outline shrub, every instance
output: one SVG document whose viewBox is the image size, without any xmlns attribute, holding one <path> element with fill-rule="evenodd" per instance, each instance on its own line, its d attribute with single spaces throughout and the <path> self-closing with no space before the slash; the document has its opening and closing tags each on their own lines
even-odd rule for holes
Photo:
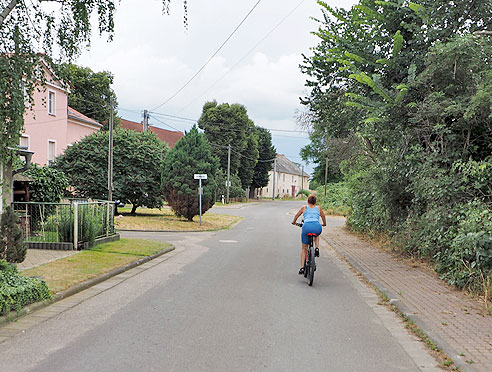
<svg viewBox="0 0 492 372">
<path fill-rule="evenodd" d="M 24 241 L 24 237 L 23 232 L 19 225 L 20 221 L 17 215 L 10 206 L 4 209 L 0 225 L 0 259 L 5 259 L 9 262 L 16 263 L 24 261 L 27 251 L 27 247 Z"/>
<path fill-rule="evenodd" d="M 42 300 L 50 299 L 51 295 L 45 282 L 39 279 L 21 276 L 14 265 L 8 264 L 5 260 L 0 260 L 0 314 L 6 314 L 13 310 L 20 311 L 23 306 Z"/>
<path fill-rule="evenodd" d="M 61 171 L 52 167 L 46 166 L 41 167 L 36 164 L 31 164 L 28 170 L 24 174 L 33 180 L 29 183 L 30 197 L 30 201 L 35 202 L 47 202 L 58 203 L 69 185 L 69 178 Z"/>
<path fill-rule="evenodd" d="M 310 193 L 308 190 L 301 189 L 297 194 L 296 196 L 303 195 L 307 197 L 309 197 Z"/>
</svg>

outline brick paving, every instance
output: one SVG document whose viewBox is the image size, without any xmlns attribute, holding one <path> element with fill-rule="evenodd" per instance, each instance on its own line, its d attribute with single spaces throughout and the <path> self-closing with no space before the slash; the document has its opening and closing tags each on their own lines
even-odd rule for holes
<svg viewBox="0 0 492 372">
<path fill-rule="evenodd" d="M 462 365 L 467 370 L 488 372 L 492 371 L 492 315 L 487 315 L 483 304 L 459 291 L 449 286 L 426 268 L 419 267 L 382 250 L 362 240 L 351 234 L 342 227 L 326 228 L 322 236 L 333 248 L 349 260 L 358 265 L 358 269 L 368 278 L 376 281 L 378 286 L 404 305 L 408 312 L 420 321 L 423 329 L 429 336 L 446 346 L 448 355 Z M 467 361 L 474 361 L 468 367 Z"/>
<path fill-rule="evenodd" d="M 17 266 L 20 271 L 28 269 L 39 265 L 59 259 L 65 257 L 70 256 L 77 253 L 77 251 L 52 250 L 36 249 L 28 249 L 27 252 L 26 258 L 23 262 L 18 264 Z"/>
</svg>

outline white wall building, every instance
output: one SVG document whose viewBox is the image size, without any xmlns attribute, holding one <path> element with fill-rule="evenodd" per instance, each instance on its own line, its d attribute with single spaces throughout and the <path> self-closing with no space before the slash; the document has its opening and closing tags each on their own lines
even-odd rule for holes
<svg viewBox="0 0 492 372">
<path fill-rule="evenodd" d="M 277 154 L 276 160 L 275 191 L 275 198 L 290 197 L 295 197 L 301 189 L 309 190 L 309 179 L 310 175 L 306 173 L 297 165 L 291 161 L 283 154 Z M 261 189 L 261 196 L 266 198 L 273 196 L 273 180 L 274 172 L 272 169 L 269 173 L 269 184 L 265 187 Z"/>
</svg>

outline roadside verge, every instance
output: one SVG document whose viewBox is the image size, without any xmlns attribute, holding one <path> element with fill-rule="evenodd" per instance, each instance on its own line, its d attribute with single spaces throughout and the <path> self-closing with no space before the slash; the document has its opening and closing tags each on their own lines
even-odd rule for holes
<svg viewBox="0 0 492 372">
<path fill-rule="evenodd" d="M 27 305 L 18 312 L 13 311 L 6 315 L 0 317 L 0 326 L 15 320 L 23 316 L 50 305 L 65 298 L 73 295 L 98 284 L 124 272 L 146 263 L 169 252 L 173 251 L 175 247 L 169 244 L 167 247 L 153 254 L 142 257 L 126 264 L 120 267 L 115 268 L 109 271 L 78 283 L 53 295 L 52 299 Z"/>
</svg>

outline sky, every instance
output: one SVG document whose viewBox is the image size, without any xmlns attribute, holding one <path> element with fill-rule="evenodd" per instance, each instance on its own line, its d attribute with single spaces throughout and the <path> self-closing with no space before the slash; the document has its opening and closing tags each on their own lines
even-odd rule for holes
<svg viewBox="0 0 492 372">
<path fill-rule="evenodd" d="M 299 130 L 295 118 L 296 110 L 304 109 L 298 100 L 308 93 L 304 85 L 306 80 L 299 67 L 303 60 L 302 54 L 310 55 L 310 48 L 317 46 L 318 38 L 311 33 L 319 27 L 313 19 L 322 17 L 321 9 L 315 0 L 257 0 L 188 0 L 188 28 L 183 24 L 183 0 L 171 0 L 170 15 L 163 14 L 162 0 L 122 0 L 117 8 L 115 18 L 115 31 L 113 40 L 109 43 L 106 36 L 99 37 L 95 28 L 90 47 L 81 54 L 76 63 L 96 71 L 111 71 L 114 75 L 113 88 L 118 97 L 119 115 L 126 119 L 141 122 L 144 109 L 151 111 L 149 124 L 172 130 L 188 131 L 193 125 L 192 121 L 173 118 L 164 115 L 171 115 L 196 120 L 200 117 L 203 104 L 213 99 L 220 103 L 241 103 L 247 108 L 249 117 L 259 126 L 272 129 Z M 300 132 L 284 132 L 272 130 L 273 143 L 279 153 L 298 163 L 302 162 L 298 152 L 309 143 L 308 134 Z M 251 13 L 218 53 L 185 88 L 179 91 L 210 58 L 252 9 Z M 327 0 L 328 4 L 335 7 L 347 8 L 355 4 L 353 0 Z M 303 163 L 307 171 L 312 172 L 312 164 Z"/>
</svg>

